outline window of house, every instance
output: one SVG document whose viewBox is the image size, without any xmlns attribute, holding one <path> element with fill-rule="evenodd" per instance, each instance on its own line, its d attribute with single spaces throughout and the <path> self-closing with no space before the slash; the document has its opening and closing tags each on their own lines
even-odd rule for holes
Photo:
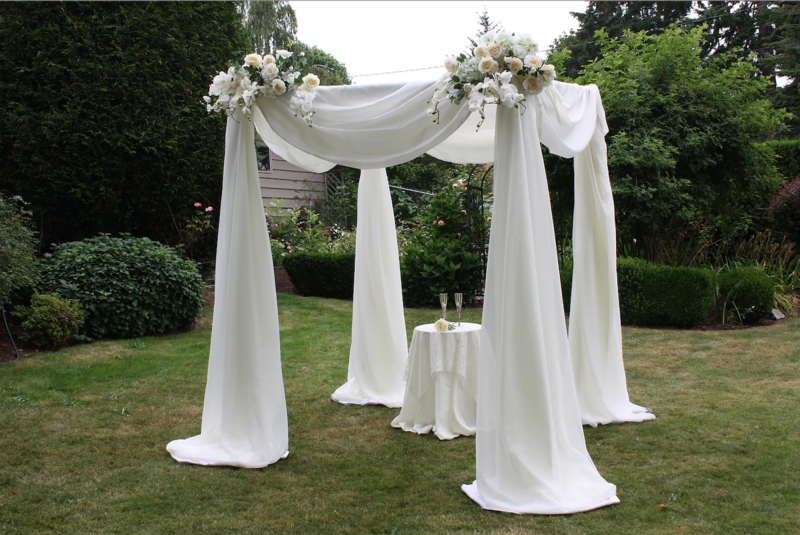
<svg viewBox="0 0 800 535">
<path fill-rule="evenodd" d="M 269 149 L 266 144 L 259 144 L 257 147 L 257 155 L 258 169 L 261 171 L 272 172 L 271 158 L 271 154 Z"/>
</svg>

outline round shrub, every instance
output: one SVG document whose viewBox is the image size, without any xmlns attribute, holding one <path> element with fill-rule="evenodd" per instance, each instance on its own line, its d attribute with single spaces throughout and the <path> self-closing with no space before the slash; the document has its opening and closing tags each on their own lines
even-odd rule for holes
<svg viewBox="0 0 800 535">
<path fill-rule="evenodd" d="M 439 303 L 438 293 L 463 293 L 465 302 L 473 302 L 476 294 L 482 290 L 482 265 L 478 254 L 469 252 L 467 241 L 445 237 L 433 237 L 416 245 L 405 248 L 400 259 L 404 302 L 405 306 L 428 305 L 435 305 Z"/>
<path fill-rule="evenodd" d="M 64 299 L 55 294 L 36 294 L 32 296 L 30 307 L 18 306 L 13 315 L 23 320 L 22 325 L 24 332 L 23 338 L 38 347 L 53 349 L 63 346 L 68 340 L 77 336 L 84 323 L 84 314 L 78 302 L 70 299 Z"/>
<path fill-rule="evenodd" d="M 743 323 L 750 323 L 770 316 L 774 303 L 774 283 L 767 274 L 757 268 L 751 267 L 749 268 L 736 268 L 721 273 L 719 277 L 719 293 L 723 306 L 724 315 L 734 314 Z"/>
<path fill-rule="evenodd" d="M 85 313 L 85 335 L 94 338 L 105 336 L 127 338 L 160 333 L 190 324 L 198 318 L 204 299 L 204 283 L 196 263 L 180 257 L 175 249 L 146 238 L 135 238 L 125 235 L 117 239 L 106 234 L 90 239 L 58 245 L 42 261 L 42 289 L 81 302 Z"/>
<path fill-rule="evenodd" d="M 326 297 L 342 299 L 352 299 L 354 290 L 355 253 L 294 253 L 284 257 L 283 264 L 291 280 L 300 295 Z"/>
</svg>

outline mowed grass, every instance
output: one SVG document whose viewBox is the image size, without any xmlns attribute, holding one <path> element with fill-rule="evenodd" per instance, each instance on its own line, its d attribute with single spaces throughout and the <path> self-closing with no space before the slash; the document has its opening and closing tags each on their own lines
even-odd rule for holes
<svg viewBox="0 0 800 535">
<path fill-rule="evenodd" d="M 202 327 L 190 333 L 73 347 L 56 353 L 37 354 L 0 368 L 0 533 L 503 533 L 775 533 L 800 533 L 800 318 L 748 330 L 707 332 L 624 328 L 624 338 L 629 390 L 633 401 L 652 408 L 658 419 L 643 423 L 584 428 L 588 448 L 602 476 L 618 486 L 619 505 L 570 516 L 519 516 L 483 511 L 459 490 L 475 478 L 475 443 L 473 437 L 444 442 L 390 428 L 398 409 L 338 405 L 329 396 L 346 378 L 349 349 L 351 302 L 279 295 L 283 368 L 290 424 L 290 456 L 260 471 L 176 464 L 164 449 L 170 440 L 199 434 L 210 336 L 210 309 Z M 409 338 L 414 325 L 435 321 L 438 310 L 406 310 Z M 480 311 L 467 310 L 464 320 L 480 322 Z"/>
</svg>

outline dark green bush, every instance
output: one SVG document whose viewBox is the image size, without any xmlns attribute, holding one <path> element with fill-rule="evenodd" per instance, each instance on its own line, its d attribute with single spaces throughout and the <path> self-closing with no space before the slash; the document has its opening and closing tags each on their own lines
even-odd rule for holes
<svg viewBox="0 0 800 535">
<path fill-rule="evenodd" d="M 204 284 L 196 262 L 179 257 L 175 249 L 145 238 L 100 236 L 78 242 L 72 242 L 55 246 L 53 254 L 45 255 L 42 261 L 42 288 L 49 293 L 55 293 L 80 302 L 85 312 L 85 335 L 94 338 L 105 336 L 127 338 L 160 333 L 185 326 L 198 318 L 204 299 Z"/>
<path fill-rule="evenodd" d="M 305 296 L 314 296 L 347 299 L 353 299 L 355 260 L 355 253 L 295 253 L 284 256 L 283 265 L 299 294 Z"/>
<path fill-rule="evenodd" d="M 34 253 L 37 242 L 35 234 L 26 224 L 27 214 L 21 199 L 6 199 L 0 195 L 0 304 L 9 300 L 12 292 L 20 288 L 33 286 L 36 278 L 35 260 Z"/>
<path fill-rule="evenodd" d="M 84 314 L 78 302 L 70 299 L 64 299 L 55 294 L 35 294 L 31 299 L 30 307 L 17 307 L 13 315 L 23 320 L 22 325 L 24 332 L 23 338 L 38 347 L 53 349 L 63 346 L 68 340 L 77 336 L 84 323 Z"/>
<path fill-rule="evenodd" d="M 641 259 L 619 258 L 617 262 L 617 270 L 621 319 L 623 324 L 636 325 L 694 327 L 709 317 L 713 304 L 716 276 L 714 271 L 706 269 L 659 266 L 651 264 Z M 565 308 L 568 312 L 572 280 L 572 261 L 564 262 L 561 271 L 562 292 L 564 296 Z"/>
<path fill-rule="evenodd" d="M 203 99 L 213 76 L 234 60 L 241 61 L 247 48 L 241 14 L 234 2 L 114 2 L 24 3 L 0 2 L 0 96 L 0 186 L 23 196 L 31 204 L 45 244 L 79 240 L 105 232 L 128 232 L 170 244 L 185 243 L 185 225 L 195 216 L 194 202 L 219 206 L 224 150 L 225 116 L 207 113 Z M 213 257 L 216 234 L 208 231 L 190 249 L 200 257 Z"/>
<path fill-rule="evenodd" d="M 406 247 L 400 260 L 402 275 L 404 302 L 405 306 L 428 305 L 435 305 L 439 303 L 438 293 L 463 293 L 465 302 L 473 302 L 477 293 L 482 289 L 482 265 L 478 254 L 469 252 L 466 241 L 445 236 L 433 237 L 414 246 Z"/>
<path fill-rule="evenodd" d="M 623 324 L 688 327 L 696 326 L 709 317 L 713 304 L 716 275 L 713 270 L 697 268 L 659 266 L 639 261 L 620 259 L 618 263 L 618 271 L 620 283 L 620 307 Z"/>
<path fill-rule="evenodd" d="M 732 314 L 743 323 L 750 323 L 770 316 L 774 303 L 774 284 L 768 275 L 758 268 L 737 268 L 720 273 L 719 278 L 719 290 L 720 300 L 723 306 L 723 316 Z"/>
<path fill-rule="evenodd" d="M 783 140 L 768 142 L 767 144 L 774 152 L 778 157 L 775 163 L 778 172 L 786 179 L 800 176 L 800 139 Z"/>
</svg>

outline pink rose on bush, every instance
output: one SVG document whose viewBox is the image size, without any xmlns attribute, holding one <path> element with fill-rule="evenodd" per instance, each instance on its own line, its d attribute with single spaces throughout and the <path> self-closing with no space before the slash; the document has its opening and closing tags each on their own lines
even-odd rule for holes
<svg viewBox="0 0 800 535">
<path fill-rule="evenodd" d="M 213 207 L 212 206 L 208 206 L 205 210 L 206 212 L 210 212 L 213 211 Z"/>
<path fill-rule="evenodd" d="M 444 225 L 444 221 L 442 220 L 441 219 L 438 223 L 439 226 L 443 226 Z"/>
<path fill-rule="evenodd" d="M 202 207 L 202 204 L 200 203 L 194 203 L 194 206 L 197 207 Z"/>
</svg>

